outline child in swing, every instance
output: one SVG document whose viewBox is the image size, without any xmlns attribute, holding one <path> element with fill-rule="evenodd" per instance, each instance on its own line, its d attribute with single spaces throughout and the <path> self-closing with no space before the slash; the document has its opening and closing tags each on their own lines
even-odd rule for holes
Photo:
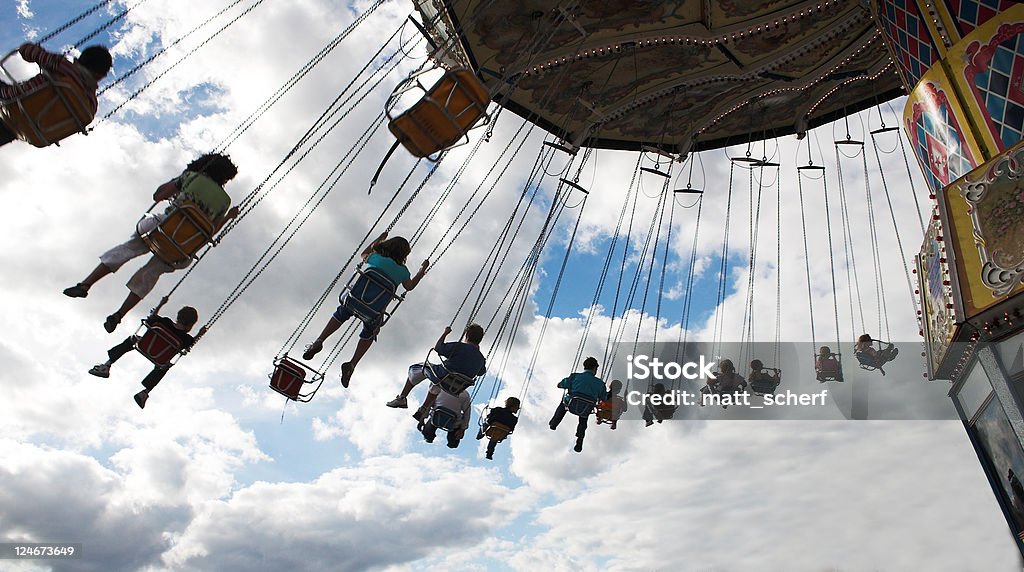
<svg viewBox="0 0 1024 572">
<path fill-rule="evenodd" d="M 161 325 L 177 339 L 179 352 L 191 348 L 197 338 L 205 333 L 206 327 L 200 328 L 195 338 L 188 333 L 198 321 L 198 313 L 196 309 L 190 306 L 184 306 L 178 311 L 175 320 L 157 314 L 169 298 L 165 296 L 158 305 L 145 320 L 147 326 Z M 91 368 L 87 373 L 102 378 L 109 378 L 111 366 L 124 355 L 134 349 L 140 338 L 138 335 L 131 335 L 122 342 L 108 350 L 108 360 Z M 159 383 L 169 370 L 170 365 L 154 365 L 153 370 L 142 380 L 143 390 L 134 395 L 134 400 L 140 408 L 144 408 L 149 396 L 150 391 Z"/>
<path fill-rule="evenodd" d="M 816 374 L 816 378 L 821 384 L 827 381 L 832 377 L 837 377 L 837 381 L 843 381 L 839 369 L 839 363 L 829 346 L 821 346 L 815 361 Z"/>
<path fill-rule="evenodd" d="M 423 261 L 416 275 L 412 276 L 405 264 L 411 249 L 409 242 L 403 237 L 388 238 L 386 230 L 370 244 L 362 253 L 362 260 L 368 269 L 374 269 L 386 276 L 396 286 L 400 284 L 408 291 L 413 290 L 422 279 L 429 265 L 428 259 Z M 341 365 L 341 382 L 343 387 L 348 387 L 356 366 L 371 346 L 380 330 L 379 318 L 376 323 L 364 323 L 352 358 Z M 303 360 L 310 360 L 323 349 L 323 344 L 346 321 L 355 314 L 342 301 L 320 334 L 306 349 L 302 356 Z"/>
<path fill-rule="evenodd" d="M 599 401 L 597 405 L 597 423 L 609 423 L 613 431 L 617 428 L 617 422 L 628 408 L 628 405 L 624 398 L 619 394 L 623 387 L 622 381 L 616 379 L 611 382 L 608 393 L 609 395 L 608 399 Z"/>
<path fill-rule="evenodd" d="M 865 333 L 859 337 L 855 347 L 855 355 L 860 363 L 870 367 L 877 368 L 884 377 L 885 373 L 881 366 L 894 359 L 898 353 L 898 349 L 891 343 L 887 344 L 878 340 L 874 340 L 870 335 Z M 872 344 L 877 341 L 879 344 L 885 346 L 880 349 L 875 349 Z"/>
<path fill-rule="evenodd" d="M 496 446 L 500 441 L 488 435 L 488 432 L 492 425 L 499 424 L 506 426 L 510 431 L 514 430 L 518 420 L 517 414 L 520 408 L 520 400 L 515 397 L 508 397 L 505 401 L 504 407 L 495 407 L 490 409 L 484 423 L 478 432 L 476 439 L 481 441 L 485 436 L 489 438 L 485 456 L 489 460 L 493 460 L 493 456 Z"/>
</svg>

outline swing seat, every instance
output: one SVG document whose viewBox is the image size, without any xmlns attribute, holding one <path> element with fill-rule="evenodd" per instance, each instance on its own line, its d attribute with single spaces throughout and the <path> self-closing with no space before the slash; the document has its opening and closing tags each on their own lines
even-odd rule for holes
<svg viewBox="0 0 1024 572">
<path fill-rule="evenodd" d="M 490 423 L 484 431 L 484 435 L 489 439 L 499 443 L 508 437 L 513 431 L 513 429 L 506 425 L 501 423 Z"/>
<path fill-rule="evenodd" d="M 373 326 L 381 327 L 391 318 L 386 306 L 394 299 L 400 303 L 405 297 L 396 295 L 397 285 L 381 272 L 373 268 L 365 269 L 359 268 L 356 272 L 341 295 L 341 304 L 364 323 Z"/>
<path fill-rule="evenodd" d="M 773 395 L 781 382 L 780 376 L 763 375 L 763 376 L 749 381 L 749 385 L 753 393 L 759 395 Z"/>
<path fill-rule="evenodd" d="M 870 371 L 877 370 L 879 365 L 877 357 L 867 353 L 868 352 L 856 352 L 855 355 L 861 368 Z"/>
<path fill-rule="evenodd" d="M 270 384 L 271 388 L 292 400 L 296 400 L 305 381 L 306 372 L 301 366 L 289 358 L 286 357 L 278 361 L 272 374 Z"/>
<path fill-rule="evenodd" d="M 213 242 L 214 225 L 206 216 L 197 204 L 190 201 L 184 201 L 174 207 L 163 220 L 154 225 L 155 216 L 147 215 L 140 219 L 136 230 L 155 257 L 172 266 L 178 266 L 189 263 L 196 258 L 196 253 L 205 245 Z"/>
<path fill-rule="evenodd" d="M 764 368 L 760 370 L 753 371 L 749 377 L 748 382 L 751 392 L 757 395 L 773 395 L 776 389 L 781 384 L 781 370 L 774 368 Z"/>
<path fill-rule="evenodd" d="M 816 379 L 820 382 L 836 381 L 840 382 L 844 381 L 842 371 L 841 362 L 836 354 L 831 354 L 833 355 L 824 360 L 815 359 L 815 363 Z"/>
<path fill-rule="evenodd" d="M 389 121 L 389 129 L 399 142 L 414 156 L 436 161 L 432 156 L 455 145 L 462 139 L 467 138 L 467 134 L 485 114 L 491 99 L 489 93 L 482 83 L 469 68 L 457 67 L 446 72 L 413 106 Z M 403 91 L 400 87 L 395 93 Z"/>
<path fill-rule="evenodd" d="M 656 421 L 661 422 L 665 420 L 669 420 L 673 418 L 677 408 L 676 406 L 663 404 L 659 405 L 651 406 L 652 411 Z"/>
<path fill-rule="evenodd" d="M 434 383 L 443 391 L 454 396 L 457 396 L 468 388 L 475 384 L 476 378 L 467 376 L 456 372 L 448 372 L 448 374 L 440 378 Z"/>
<path fill-rule="evenodd" d="M 146 332 L 136 340 L 136 350 L 155 365 L 161 367 L 171 367 L 173 359 L 181 352 L 181 344 L 179 338 L 166 326 L 158 322 L 148 326 L 144 321 Z"/>
<path fill-rule="evenodd" d="M 94 119 L 96 111 L 89 98 L 78 86 L 60 76 L 54 76 L 46 70 L 40 70 L 40 75 L 45 78 L 46 82 L 22 94 L 17 98 L 0 103 L 0 119 L 23 140 L 36 147 L 42 148 L 54 144 L 75 133 L 87 133 L 86 127 Z M 8 54 L 4 61 L 13 55 L 16 51 Z"/>
<path fill-rule="evenodd" d="M 458 416 L 456 412 L 446 407 L 442 407 L 434 406 L 431 411 L 431 422 L 434 427 L 447 431 L 452 431 L 456 429 L 457 425 Z"/>
<path fill-rule="evenodd" d="M 284 354 L 284 356 L 274 361 L 274 370 L 270 375 L 270 388 L 293 401 L 307 402 L 312 398 L 322 381 L 324 376 Z M 302 389 L 307 386 L 313 386 L 312 390 L 306 393 L 302 393 Z"/>
<path fill-rule="evenodd" d="M 596 400 L 588 396 L 577 394 L 570 394 L 569 401 L 563 401 L 565 407 L 568 412 L 579 417 L 589 416 L 596 406 Z"/>
<path fill-rule="evenodd" d="M 598 402 L 596 407 L 596 421 L 598 424 L 605 423 L 612 423 L 617 422 L 622 415 L 624 410 L 623 403 L 621 398 L 613 398 L 612 400 L 602 401 Z"/>
</svg>

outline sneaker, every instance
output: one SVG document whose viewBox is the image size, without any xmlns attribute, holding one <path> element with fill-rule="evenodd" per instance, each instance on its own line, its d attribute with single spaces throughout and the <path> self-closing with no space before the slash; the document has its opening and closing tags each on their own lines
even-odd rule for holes
<svg viewBox="0 0 1024 572">
<path fill-rule="evenodd" d="M 407 398 L 402 396 L 396 396 L 396 398 L 388 402 L 385 406 L 392 408 L 407 408 Z"/>
<path fill-rule="evenodd" d="M 113 333 L 119 324 L 121 320 L 121 316 L 115 313 L 108 316 L 105 321 L 103 327 L 107 333 Z"/>
<path fill-rule="evenodd" d="M 85 298 L 88 294 L 88 290 L 79 283 L 74 286 L 64 289 L 63 292 L 64 295 L 73 298 Z"/>
<path fill-rule="evenodd" d="M 323 342 L 319 340 L 315 340 L 315 341 L 308 345 L 302 355 L 302 359 L 307 361 L 310 360 L 318 353 L 323 349 Z"/>
<path fill-rule="evenodd" d="M 350 362 L 346 362 L 341 365 L 341 383 L 344 388 L 348 388 L 351 380 L 352 375 L 354 371 L 354 366 Z"/>
<path fill-rule="evenodd" d="M 645 423 L 645 427 L 649 427 L 653 425 L 655 421 L 651 420 L 646 420 Z"/>
<path fill-rule="evenodd" d="M 579 438 L 577 438 L 574 448 L 575 453 L 576 452 L 582 452 L 583 446 L 583 440 Z"/>
<path fill-rule="evenodd" d="M 485 456 L 486 459 L 489 460 L 493 460 L 493 454 L 489 453 L 488 452 Z"/>
<path fill-rule="evenodd" d="M 144 390 L 134 395 L 134 400 L 142 410 L 144 408 L 149 396 L 148 390 Z"/>
<path fill-rule="evenodd" d="M 88 373 L 94 376 L 102 378 L 109 378 L 110 373 L 110 365 L 106 364 L 97 364 L 90 369 Z"/>
</svg>

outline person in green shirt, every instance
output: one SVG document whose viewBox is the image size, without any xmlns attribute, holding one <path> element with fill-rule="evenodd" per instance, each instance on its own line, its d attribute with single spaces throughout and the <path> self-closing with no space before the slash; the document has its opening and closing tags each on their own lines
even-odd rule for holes
<svg viewBox="0 0 1024 572">
<path fill-rule="evenodd" d="M 151 226 L 140 230 L 147 232 L 160 223 L 172 210 L 179 201 L 190 200 L 200 208 L 212 224 L 215 235 L 224 224 L 238 215 L 238 207 L 231 207 L 231 200 L 222 186 L 235 177 L 238 171 L 228 156 L 217 153 L 203 155 L 189 164 L 181 175 L 159 186 L 153 196 L 155 202 L 167 201 L 171 204 L 165 213 L 143 220 Z M 74 298 L 85 298 L 93 285 L 102 278 L 117 271 L 123 264 L 132 259 L 150 253 L 149 248 L 139 234 L 140 229 L 136 228 L 129 240 L 108 250 L 100 256 L 100 263 L 86 278 L 63 291 L 66 296 Z M 125 315 L 139 303 L 155 286 L 161 275 L 188 266 L 192 260 L 187 260 L 181 265 L 173 266 L 154 256 L 127 281 L 129 293 L 120 307 L 104 321 L 104 329 L 111 334 Z"/>
</svg>

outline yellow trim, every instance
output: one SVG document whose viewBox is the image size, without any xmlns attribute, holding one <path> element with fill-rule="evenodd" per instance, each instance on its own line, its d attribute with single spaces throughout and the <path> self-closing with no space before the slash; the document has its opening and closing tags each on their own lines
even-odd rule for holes
<svg viewBox="0 0 1024 572">
<path fill-rule="evenodd" d="M 915 3 L 918 9 L 918 15 L 924 23 L 929 32 L 930 39 L 938 51 L 939 59 L 940 60 L 946 57 L 946 53 L 948 49 L 943 41 L 938 28 L 932 18 L 928 13 L 928 9 L 926 0 L 917 0 Z"/>
</svg>

